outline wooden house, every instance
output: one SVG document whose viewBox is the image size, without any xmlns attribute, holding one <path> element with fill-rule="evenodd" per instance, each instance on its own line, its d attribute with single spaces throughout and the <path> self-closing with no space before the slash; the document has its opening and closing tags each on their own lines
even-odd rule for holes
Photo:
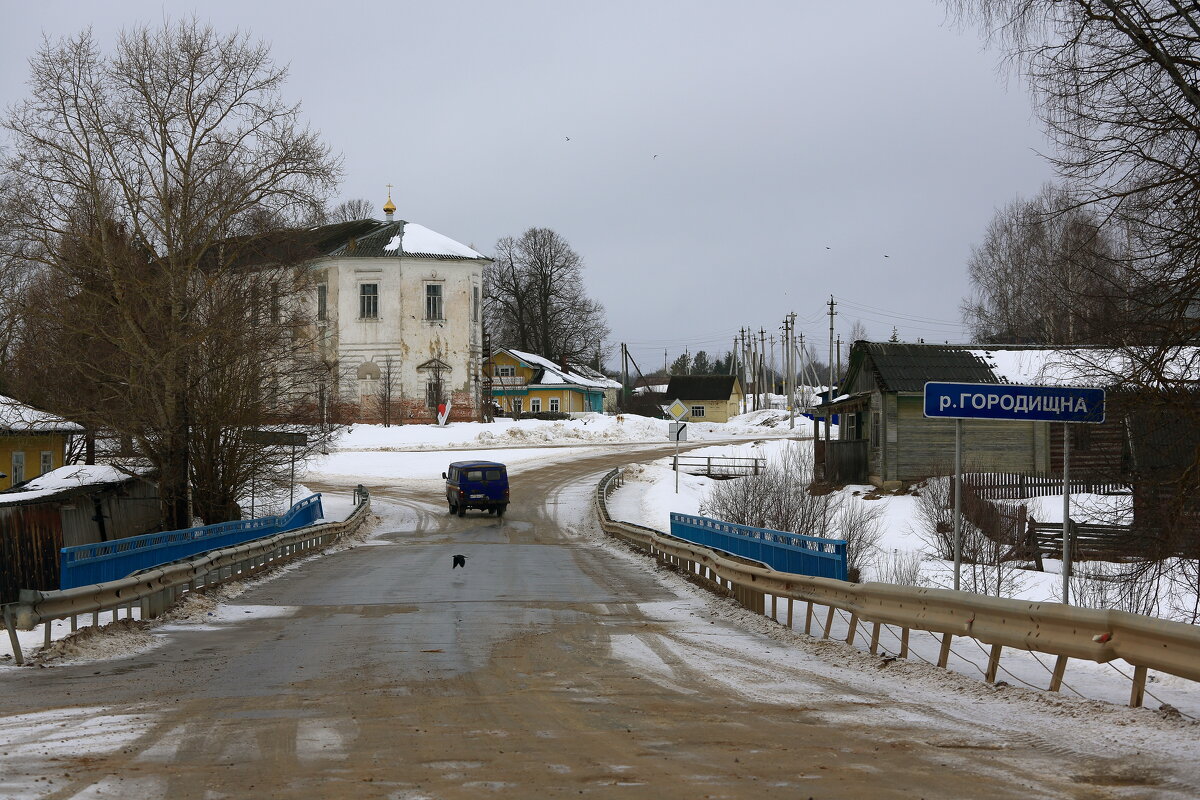
<svg viewBox="0 0 1200 800">
<path fill-rule="evenodd" d="M 723 423 L 740 413 L 744 399 L 744 395 L 739 379 L 733 375 L 672 375 L 666 391 L 666 397 L 670 403 L 678 399 L 690 408 L 689 420 L 695 422 L 714 422 Z"/>
<path fill-rule="evenodd" d="M 83 434 L 83 427 L 5 396 L 0 396 L 0 474 L 0 491 L 13 487 L 64 465 L 71 438 Z"/>
<path fill-rule="evenodd" d="M 567 414 L 587 412 L 604 413 L 607 405 L 614 404 L 620 383 L 591 370 L 559 362 L 534 354 L 507 348 L 495 349 L 488 364 L 494 401 L 506 414 L 517 416 L 527 413 L 555 412 Z"/>
<path fill-rule="evenodd" d="M 1130 454 L 1125 418 L 1137 396 L 1126 396 L 1112 384 L 1117 371 L 1099 362 L 1112 356 L 1101 348 L 1064 348 L 1037 346 L 948 345 L 858 341 L 852 347 L 849 366 L 836 399 L 820 403 L 819 410 L 840 414 L 840 425 L 823 458 L 828 479 L 841 483 L 871 483 L 887 487 L 953 472 L 955 420 L 924 418 L 924 386 L 926 382 L 1093 386 L 1109 389 L 1109 413 L 1104 425 L 1071 425 L 1071 459 L 1073 476 L 1112 480 L 1128 472 Z M 963 420 L 963 462 L 965 471 L 1034 474 L 1062 473 L 1063 435 L 1061 424 L 1032 421 Z"/>
</svg>

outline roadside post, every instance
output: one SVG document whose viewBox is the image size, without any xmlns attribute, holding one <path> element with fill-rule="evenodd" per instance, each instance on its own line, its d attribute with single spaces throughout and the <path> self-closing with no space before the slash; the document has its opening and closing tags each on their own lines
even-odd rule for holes
<svg viewBox="0 0 1200 800">
<path fill-rule="evenodd" d="M 1063 424 L 1063 531 L 1062 603 L 1068 604 L 1070 597 L 1069 581 L 1072 562 L 1070 507 L 1070 424 L 1099 424 L 1105 421 L 1105 390 L 1100 388 L 1033 386 L 1029 385 L 926 382 L 924 392 L 924 417 L 929 418 L 953 418 L 956 426 L 955 457 L 954 588 L 960 589 L 961 564 L 962 419 L 975 419 L 1058 422 Z"/>
<path fill-rule="evenodd" d="M 289 508 L 294 502 L 294 487 L 296 452 L 297 446 L 307 446 L 307 434 L 254 429 L 245 431 L 243 438 L 248 443 L 269 446 L 283 446 L 290 447 Z M 252 485 L 252 509 L 253 505 L 253 483 Z"/>
<path fill-rule="evenodd" d="M 678 446 L 680 441 L 686 441 L 686 425 L 683 421 L 690 413 L 689 409 L 680 399 L 675 399 L 667 408 L 668 413 L 675 422 L 669 423 L 668 440 L 675 442 L 675 452 L 673 462 L 675 473 L 675 493 L 678 493 L 679 478 L 678 457 Z"/>
</svg>

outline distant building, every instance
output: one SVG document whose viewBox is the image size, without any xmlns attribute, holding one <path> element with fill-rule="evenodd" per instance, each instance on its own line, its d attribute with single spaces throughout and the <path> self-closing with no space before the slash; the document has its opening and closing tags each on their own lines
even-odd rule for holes
<svg viewBox="0 0 1200 800">
<path fill-rule="evenodd" d="M 0 490 L 4 490 L 64 465 L 70 439 L 83 433 L 83 426 L 0 395 L 0 472 L 5 473 L 0 479 Z"/>
<path fill-rule="evenodd" d="M 482 329 L 482 272 L 490 259 L 471 248 L 419 224 L 393 219 L 395 208 L 390 197 L 384 207 L 386 222 L 368 219 L 324 227 L 310 234 L 322 254 L 310 264 L 317 281 L 313 300 L 323 359 L 330 365 L 328 383 L 317 392 L 323 413 L 338 413 L 354 421 L 380 421 L 386 414 L 392 422 L 432 422 L 441 403 L 451 404 L 451 419 L 476 419 L 481 409 Z"/>
<path fill-rule="evenodd" d="M 555 361 L 542 356 L 507 348 L 498 348 L 493 354 L 490 362 L 492 393 L 495 402 L 504 413 L 511 415 L 545 412 L 575 413 L 584 412 L 603 412 L 614 407 L 621 384 L 589 368 Z"/>
<path fill-rule="evenodd" d="M 740 382 L 735 375 L 677 375 L 671 377 L 665 395 L 668 403 L 678 399 L 690 408 L 690 421 L 723 423 L 740 413 L 744 395 Z"/>
</svg>

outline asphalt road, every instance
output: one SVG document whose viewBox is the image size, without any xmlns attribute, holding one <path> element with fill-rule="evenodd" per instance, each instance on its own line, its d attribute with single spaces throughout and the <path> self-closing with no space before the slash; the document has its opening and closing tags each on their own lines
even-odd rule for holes
<svg viewBox="0 0 1200 800">
<path fill-rule="evenodd" d="M 453 518 L 436 495 L 374 486 L 375 503 L 393 523 L 373 543 L 313 559 L 235 598 L 253 612 L 235 624 L 172 626 L 162 645 L 142 655 L 91 664 L 11 671 L 0 679 L 0 797 L 220 800 L 224 798 L 532 798 L 576 796 L 650 798 L 1185 797 L 1191 792 L 1170 783 L 1170 767 L 1143 754 L 1068 745 L 993 722 L 1004 713 L 981 705 L 980 723 L 926 703 L 895 700 L 886 682 L 843 680 L 803 659 L 759 661 L 756 648 L 780 645 L 714 617 L 712 639 L 683 633 L 657 610 L 682 602 L 702 604 L 632 556 L 601 545 L 579 505 L 604 470 L 634 459 L 633 450 L 616 450 L 517 474 L 508 516 L 501 520 L 476 512 Z M 747 693 L 711 675 L 718 668 L 764 687 L 777 680 L 787 691 Z M 729 636 L 744 636 L 745 653 L 730 652 Z M 468 555 L 466 569 L 450 569 L 455 553 Z"/>
</svg>

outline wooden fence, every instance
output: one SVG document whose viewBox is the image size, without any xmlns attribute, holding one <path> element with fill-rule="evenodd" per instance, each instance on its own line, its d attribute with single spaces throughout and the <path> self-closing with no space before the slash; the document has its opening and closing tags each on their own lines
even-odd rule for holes
<svg viewBox="0 0 1200 800">
<path fill-rule="evenodd" d="M 1063 490 L 1062 476 L 1046 475 L 1029 475 L 1017 473 L 967 473 L 963 475 L 964 485 L 970 488 L 976 495 L 985 500 L 1020 499 L 1035 497 L 1061 495 Z M 1124 494 L 1131 492 L 1131 484 L 1114 481 L 1099 481 L 1083 479 L 1070 481 L 1071 493 Z"/>
</svg>

